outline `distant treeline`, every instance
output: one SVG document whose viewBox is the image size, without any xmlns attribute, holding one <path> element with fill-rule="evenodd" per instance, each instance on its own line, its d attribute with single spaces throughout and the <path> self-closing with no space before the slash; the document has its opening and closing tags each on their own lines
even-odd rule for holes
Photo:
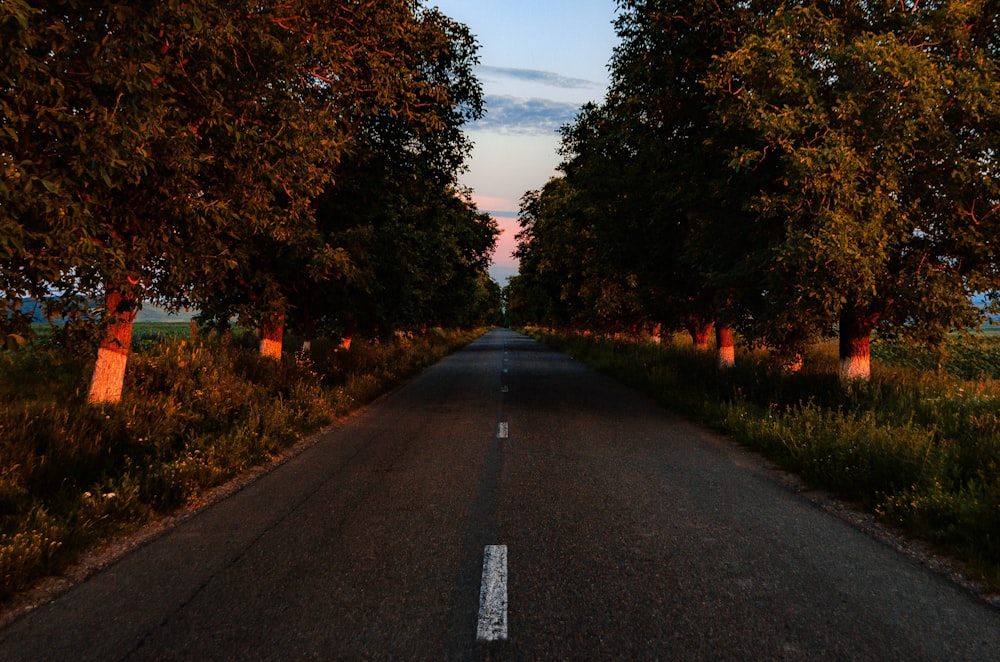
<svg viewBox="0 0 1000 662">
<path fill-rule="evenodd" d="M 135 322 L 186 322 L 196 315 L 196 311 L 184 310 L 172 313 L 154 304 L 145 303 L 136 315 Z M 45 306 L 43 302 L 30 297 L 21 300 L 21 312 L 30 316 L 31 324 L 45 324 L 49 323 L 64 324 L 67 320 L 66 316 L 58 316 L 50 320 L 46 317 Z"/>
</svg>

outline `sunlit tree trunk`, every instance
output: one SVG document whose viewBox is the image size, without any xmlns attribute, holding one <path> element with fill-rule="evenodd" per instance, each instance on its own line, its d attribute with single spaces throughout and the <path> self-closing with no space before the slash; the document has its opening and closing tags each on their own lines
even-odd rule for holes
<svg viewBox="0 0 1000 662">
<path fill-rule="evenodd" d="M 276 360 L 280 360 L 282 356 L 282 344 L 284 325 L 284 314 L 273 314 L 265 318 L 261 325 L 260 330 L 261 337 L 260 344 L 260 356 L 268 358 L 272 358 Z"/>
<path fill-rule="evenodd" d="M 782 359 L 782 371 L 786 374 L 797 374 L 802 370 L 803 364 L 803 358 L 801 353 L 795 353 Z"/>
<path fill-rule="evenodd" d="M 864 313 L 860 310 L 852 308 L 844 308 L 840 316 L 839 343 L 840 371 L 840 378 L 843 383 L 869 380 L 871 370 L 870 353 L 870 340 L 872 331 L 877 320 L 877 316 Z"/>
<path fill-rule="evenodd" d="M 350 351 L 353 336 L 358 326 L 352 316 L 345 316 L 344 325 L 344 329 L 338 349 L 346 351 Z M 424 328 L 426 332 L 426 326 Z"/>
<path fill-rule="evenodd" d="M 692 319 L 687 326 L 689 332 L 692 338 L 696 350 L 705 351 L 709 349 L 711 336 L 713 328 L 713 321 L 706 322 L 702 320 Z"/>
<path fill-rule="evenodd" d="M 106 332 L 99 346 L 97 360 L 90 384 L 88 400 L 92 404 L 117 403 L 121 401 L 126 366 L 131 344 L 133 323 L 138 311 L 138 302 L 133 294 L 124 294 L 116 289 L 108 288 L 105 300 Z"/>
<path fill-rule="evenodd" d="M 658 344 L 662 344 L 662 339 L 663 327 L 661 323 L 657 323 L 653 325 L 651 332 L 651 339 L 653 343 Z"/>
<path fill-rule="evenodd" d="M 715 325 L 718 356 L 718 363 L 720 368 L 725 369 L 735 367 L 735 347 L 732 329 L 727 323 L 720 322 Z"/>
<path fill-rule="evenodd" d="M 316 338 L 316 329 L 318 324 L 316 320 L 310 318 L 304 325 L 304 332 L 303 330 L 304 337 L 301 350 L 305 355 L 311 352 L 312 341 Z"/>
</svg>

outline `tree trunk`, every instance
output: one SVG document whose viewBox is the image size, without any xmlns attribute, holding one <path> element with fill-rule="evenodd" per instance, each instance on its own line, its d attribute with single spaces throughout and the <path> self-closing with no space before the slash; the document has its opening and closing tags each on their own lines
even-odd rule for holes
<svg viewBox="0 0 1000 662">
<path fill-rule="evenodd" d="M 316 329 L 319 323 L 315 320 L 311 319 L 304 324 L 304 337 L 301 352 L 308 355 L 311 351 L 312 342 L 316 336 Z"/>
<path fill-rule="evenodd" d="M 106 294 L 105 305 L 105 314 L 107 322 L 106 333 L 99 346 L 97 360 L 90 384 L 88 399 L 91 404 L 117 403 L 121 400 L 126 366 L 131 344 L 133 323 L 139 308 L 134 295 L 124 294 L 117 290 L 109 288 Z"/>
<path fill-rule="evenodd" d="M 701 351 L 705 351 L 709 349 L 710 340 L 713 327 L 713 321 L 706 322 L 699 320 L 691 320 L 687 326 L 693 341 L 695 349 Z"/>
<path fill-rule="evenodd" d="M 868 380 L 870 376 L 870 339 L 873 328 L 878 319 L 877 315 L 867 314 L 860 310 L 853 308 L 846 308 L 841 311 L 839 336 L 840 380 L 845 383 Z"/>
<path fill-rule="evenodd" d="M 357 322 L 351 316 L 345 316 L 344 323 L 344 329 L 342 333 L 341 341 L 338 347 L 339 350 L 350 351 L 353 336 L 358 328 Z M 375 335 L 378 336 L 377 329 Z"/>
<path fill-rule="evenodd" d="M 658 344 L 662 344 L 662 336 L 663 328 L 662 324 L 658 323 L 653 326 L 651 332 L 651 339 L 653 343 Z"/>
<path fill-rule="evenodd" d="M 720 322 L 716 324 L 716 336 L 718 355 L 718 364 L 721 369 L 726 369 L 735 367 L 735 348 L 733 335 L 731 327 L 726 323 Z"/>
<path fill-rule="evenodd" d="M 783 358 L 782 369 L 785 374 L 797 374 L 802 370 L 803 364 L 803 358 L 800 352 Z"/>
<path fill-rule="evenodd" d="M 261 325 L 260 356 L 267 358 L 272 358 L 280 361 L 282 354 L 282 344 L 284 321 L 284 314 L 275 314 L 265 318 Z"/>
</svg>

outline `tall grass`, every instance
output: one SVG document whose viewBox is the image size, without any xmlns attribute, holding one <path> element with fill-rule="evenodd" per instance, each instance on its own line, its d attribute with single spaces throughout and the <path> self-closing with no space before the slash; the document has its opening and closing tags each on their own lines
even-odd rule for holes
<svg viewBox="0 0 1000 662">
<path fill-rule="evenodd" d="M 923 352 L 889 342 L 877 344 L 871 381 L 846 387 L 838 383 L 836 348 L 820 345 L 807 357 L 802 372 L 786 375 L 765 351 L 742 353 L 737 368 L 720 372 L 711 353 L 698 353 L 680 340 L 667 344 L 534 332 L 534 336 L 649 394 L 671 409 L 726 432 L 817 486 L 861 505 L 891 524 L 928 541 L 967 564 L 969 571 L 1000 589 L 1000 386 L 994 381 L 1000 371 L 1000 337 L 954 337 L 941 352 Z"/>
<path fill-rule="evenodd" d="M 0 600 L 4 600 L 45 574 L 61 571 L 85 550 L 197 499 L 201 493 L 269 460 L 299 439 L 366 403 L 395 384 L 473 339 L 478 333 L 435 333 L 383 343 L 355 342 L 349 352 L 339 351 L 331 343 L 315 342 L 312 355 L 290 354 L 280 363 L 258 357 L 253 337 L 193 338 L 174 329 L 151 328 L 138 333 L 127 373 L 124 400 L 115 406 L 88 406 L 85 387 L 89 361 L 73 358 L 62 349 L 42 342 L 12 353 L 0 352 Z"/>
</svg>

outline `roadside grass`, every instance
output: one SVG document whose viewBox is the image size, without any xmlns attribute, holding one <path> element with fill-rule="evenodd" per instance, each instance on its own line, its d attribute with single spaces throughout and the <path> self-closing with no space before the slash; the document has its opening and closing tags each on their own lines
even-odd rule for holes
<svg viewBox="0 0 1000 662">
<path fill-rule="evenodd" d="M 902 343 L 880 342 L 874 346 L 873 376 L 869 382 L 845 387 L 838 382 L 836 345 L 827 344 L 814 347 L 798 374 L 785 374 L 765 350 L 740 353 L 736 369 L 719 371 L 712 352 L 698 352 L 680 337 L 664 344 L 529 330 L 532 336 L 646 393 L 676 412 L 725 432 L 811 483 L 878 515 L 881 520 L 929 543 L 964 564 L 969 575 L 985 582 L 992 590 L 1000 590 L 1000 383 L 1000 337 L 993 335 L 954 336 L 941 353 L 919 351 Z"/>
<path fill-rule="evenodd" d="M 191 337 L 189 325 L 152 324 L 137 329 L 122 402 L 111 407 L 86 404 L 86 383 L 90 362 L 43 341 L 12 352 L 0 352 L 0 604 L 45 575 L 60 573 L 83 552 L 197 500 L 204 491 L 224 483 L 246 470 L 266 463 L 305 436 L 373 400 L 377 396 L 480 335 L 482 331 L 434 332 L 377 344 L 356 339 L 349 351 L 338 350 L 331 342 L 315 341 L 311 355 L 287 352 L 281 363 L 259 358 L 253 335 Z M 299 346 L 291 338 L 285 347 Z"/>
</svg>

